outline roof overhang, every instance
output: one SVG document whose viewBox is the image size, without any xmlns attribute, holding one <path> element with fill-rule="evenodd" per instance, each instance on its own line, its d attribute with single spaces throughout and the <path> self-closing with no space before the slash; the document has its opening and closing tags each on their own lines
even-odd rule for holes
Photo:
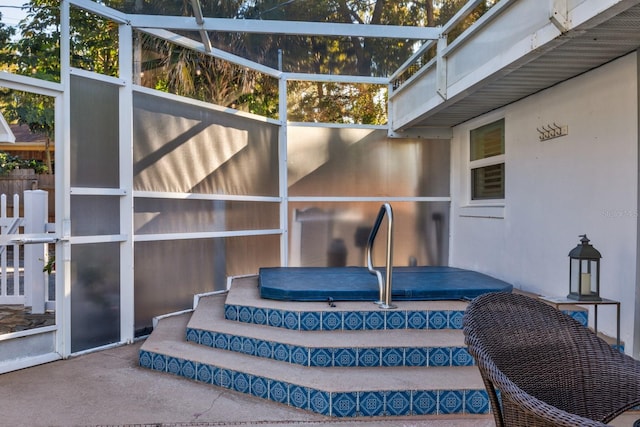
<svg viewBox="0 0 640 427">
<path fill-rule="evenodd" d="M 514 38 L 512 48 L 502 51 L 479 69 L 469 70 L 473 73 L 461 81 L 448 84 L 438 95 L 435 91 L 424 98 L 420 107 L 406 108 L 407 112 L 393 126 L 395 132 L 401 133 L 410 129 L 449 128 L 522 99 L 596 68 L 635 51 L 640 48 L 640 0 L 586 0 L 569 14 L 570 20 L 564 28 L 555 23 L 550 15 L 547 22 L 535 32 L 521 40 Z M 425 75 L 403 89 L 407 94 L 397 97 L 398 102 L 405 100 L 429 77 Z M 539 0 L 525 0 L 513 3 L 537 2 Z M 591 7 L 591 14 L 587 13 L 587 7 Z"/>
</svg>

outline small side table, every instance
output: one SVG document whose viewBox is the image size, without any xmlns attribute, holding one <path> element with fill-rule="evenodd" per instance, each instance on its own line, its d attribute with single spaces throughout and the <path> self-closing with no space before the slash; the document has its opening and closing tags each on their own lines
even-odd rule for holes
<svg viewBox="0 0 640 427">
<path fill-rule="evenodd" d="M 556 309 L 563 305 L 573 305 L 577 306 L 586 305 L 594 305 L 594 331 L 597 336 L 598 330 L 598 307 L 601 305 L 616 305 L 616 320 L 617 334 L 616 339 L 617 349 L 620 350 L 620 302 L 603 298 L 598 301 L 583 301 L 575 300 L 564 297 L 557 297 L 541 296 L 540 300 L 548 303 L 554 305 Z"/>
</svg>

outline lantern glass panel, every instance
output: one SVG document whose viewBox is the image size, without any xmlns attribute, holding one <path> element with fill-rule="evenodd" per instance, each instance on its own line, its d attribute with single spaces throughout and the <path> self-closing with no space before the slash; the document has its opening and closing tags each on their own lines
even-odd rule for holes
<svg viewBox="0 0 640 427">
<path fill-rule="evenodd" d="M 590 279 L 590 295 L 598 296 L 599 292 L 599 272 L 598 270 L 599 264 L 598 260 L 590 260 L 589 264 L 590 274 L 591 274 Z"/>
<path fill-rule="evenodd" d="M 571 274 L 570 275 L 570 293 L 575 295 L 579 294 L 580 286 L 581 269 L 580 271 L 581 264 L 579 259 L 572 258 L 570 261 Z"/>
</svg>

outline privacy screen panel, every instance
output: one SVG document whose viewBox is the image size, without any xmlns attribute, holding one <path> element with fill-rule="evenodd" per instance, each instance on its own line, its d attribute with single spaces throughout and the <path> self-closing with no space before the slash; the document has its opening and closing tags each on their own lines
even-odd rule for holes
<svg viewBox="0 0 640 427">
<path fill-rule="evenodd" d="M 145 191 L 237 195 L 278 196 L 278 126 L 260 121 L 177 100 L 136 92 L 134 96 L 134 137 L 133 156 L 134 190 Z"/>
<path fill-rule="evenodd" d="M 135 261 L 135 330 L 137 336 L 149 334 L 153 316 L 165 314 L 192 308 L 194 294 L 226 289 L 227 277 L 239 275 L 256 274 L 261 266 L 280 266 L 279 247 L 280 236 L 276 235 L 166 241 L 137 242 L 134 247 Z"/>
<path fill-rule="evenodd" d="M 135 202 L 134 225 L 136 234 L 184 233 L 197 232 L 231 231 L 265 229 L 279 229 L 279 203 L 271 202 L 256 202 L 242 201 L 175 199 L 136 198 Z"/>
<path fill-rule="evenodd" d="M 108 83 L 71 75 L 71 83 L 70 120 L 71 124 L 70 143 L 71 162 L 70 167 L 70 181 L 72 187 L 119 188 L 119 86 Z"/>
<path fill-rule="evenodd" d="M 98 347 L 120 341 L 120 243 L 109 243 L 72 245 L 71 260 L 71 351 L 75 352 Z"/>
<path fill-rule="evenodd" d="M 289 261 L 291 266 L 366 266 L 365 257 L 367 240 L 382 203 L 371 202 L 289 202 Z M 448 256 L 449 202 L 393 202 L 392 206 L 394 221 L 393 237 L 394 241 L 393 255 L 393 266 L 419 265 L 448 265 Z M 374 265 L 385 266 L 387 222 L 385 219 L 379 229 L 373 252 Z"/>
<path fill-rule="evenodd" d="M 289 128 L 287 144 L 288 178 L 289 196 L 380 197 L 444 197 L 449 196 L 450 145 L 448 140 L 400 139 L 388 139 L 386 131 L 367 129 L 293 127 Z"/>
</svg>

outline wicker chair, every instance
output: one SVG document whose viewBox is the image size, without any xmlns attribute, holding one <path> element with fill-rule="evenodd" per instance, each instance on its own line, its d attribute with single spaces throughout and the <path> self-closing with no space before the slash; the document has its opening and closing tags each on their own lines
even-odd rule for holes
<svg viewBox="0 0 640 427">
<path fill-rule="evenodd" d="M 542 302 L 523 295 L 507 293 L 489 293 L 474 299 L 469 305 L 463 318 L 465 341 L 479 368 L 488 393 L 497 427 L 526 426 L 601 426 L 640 403 L 640 362 L 615 350 L 603 340 L 569 316 Z"/>
</svg>

